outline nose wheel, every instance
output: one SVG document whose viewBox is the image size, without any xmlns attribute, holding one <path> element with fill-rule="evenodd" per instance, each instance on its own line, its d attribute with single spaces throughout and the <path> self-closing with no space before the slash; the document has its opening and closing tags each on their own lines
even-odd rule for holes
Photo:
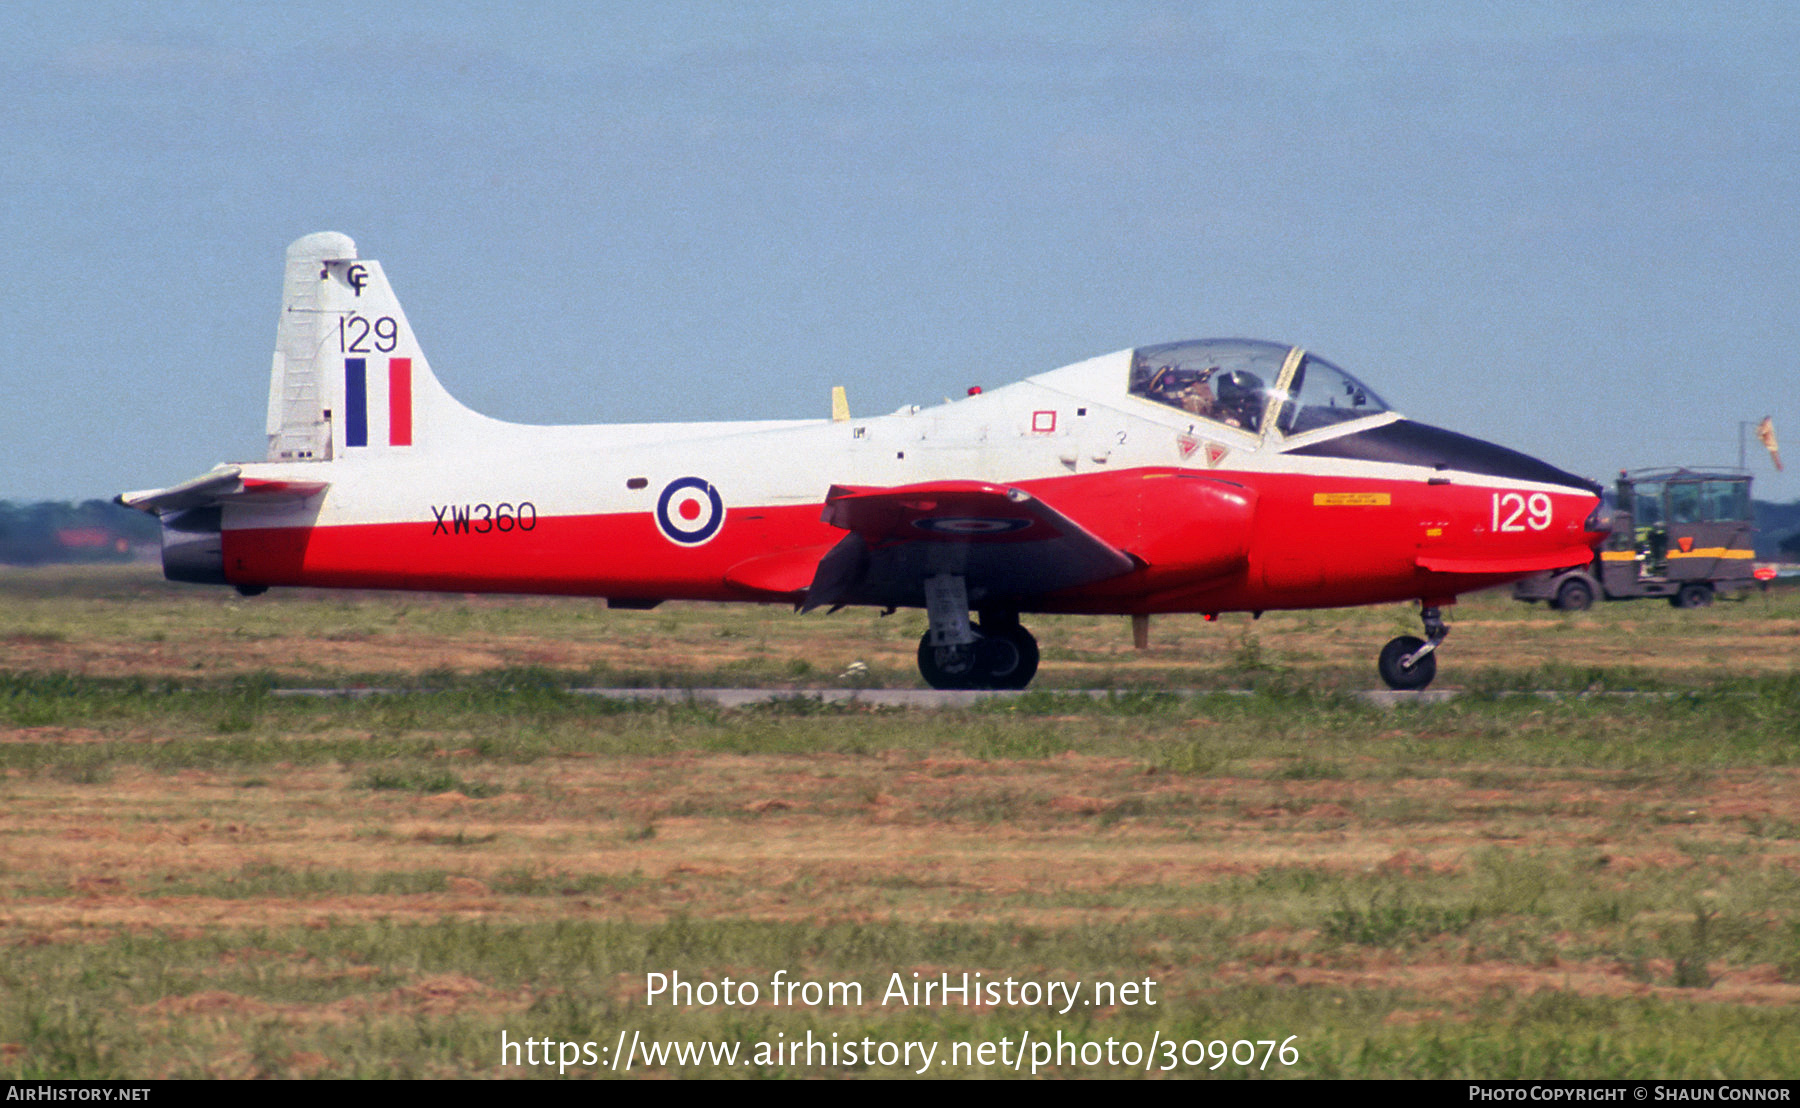
<svg viewBox="0 0 1800 1108">
<path fill-rule="evenodd" d="M 1378 655 L 1378 668 L 1383 681 L 1392 689 L 1403 691 L 1421 690 L 1428 686 L 1436 675 L 1436 651 L 1447 636 L 1449 627 L 1442 619 L 1439 607 L 1429 606 L 1422 609 L 1421 614 L 1427 639 L 1422 640 L 1415 636 L 1400 636 L 1388 642 Z"/>
<path fill-rule="evenodd" d="M 1034 636 L 1015 622 L 1010 625 L 984 629 L 980 623 L 970 625 L 976 637 L 973 643 L 953 646 L 933 646 L 930 631 L 922 637 L 918 649 L 918 667 L 926 682 L 935 689 L 1023 689 L 1028 685 L 1038 667 L 1039 651 Z"/>
</svg>

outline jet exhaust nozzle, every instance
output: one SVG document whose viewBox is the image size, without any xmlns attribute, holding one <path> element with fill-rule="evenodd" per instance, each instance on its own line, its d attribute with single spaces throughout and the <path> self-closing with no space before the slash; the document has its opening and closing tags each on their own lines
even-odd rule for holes
<svg viewBox="0 0 1800 1108">
<path fill-rule="evenodd" d="M 169 580 L 201 584 L 226 584 L 223 562 L 220 507 L 210 506 L 169 512 L 161 516 L 162 561 L 165 577 Z"/>
</svg>

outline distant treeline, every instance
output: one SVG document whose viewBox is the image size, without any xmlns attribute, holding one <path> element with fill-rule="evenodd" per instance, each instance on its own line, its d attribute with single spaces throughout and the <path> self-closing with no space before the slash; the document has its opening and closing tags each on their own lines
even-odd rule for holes
<svg viewBox="0 0 1800 1108">
<path fill-rule="evenodd" d="M 0 500 L 0 564 L 31 565 L 51 563 L 116 562 L 132 560 L 142 547 L 159 543 L 159 525 L 153 516 L 103 500 L 89 500 L 76 504 L 65 502 L 40 502 L 25 505 Z M 1778 504 L 1758 500 L 1754 502 L 1758 524 L 1757 557 L 1769 561 L 1800 561 L 1800 502 Z"/>
<path fill-rule="evenodd" d="M 1758 526 L 1756 545 L 1757 557 L 1769 561 L 1800 561 L 1800 501 L 1788 504 L 1777 504 L 1760 501 L 1753 501 Z"/>
<path fill-rule="evenodd" d="M 51 563 L 118 562 L 131 560 L 142 547 L 159 543 L 159 526 L 155 517 L 103 500 L 90 500 L 77 504 L 65 502 L 43 502 L 23 504 L 0 500 L 0 564 L 31 565 Z"/>
</svg>

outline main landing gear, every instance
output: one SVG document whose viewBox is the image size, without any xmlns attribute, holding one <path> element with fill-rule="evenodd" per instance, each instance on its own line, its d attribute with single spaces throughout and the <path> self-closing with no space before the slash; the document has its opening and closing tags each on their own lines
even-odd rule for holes
<svg viewBox="0 0 1800 1108">
<path fill-rule="evenodd" d="M 927 683 L 937 689 L 1024 689 L 1035 674 L 1039 661 L 1039 649 L 1033 636 L 1019 624 L 1017 612 L 1005 609 L 983 609 L 978 623 L 970 621 L 966 587 L 961 576 L 939 575 L 926 580 L 925 589 L 930 628 L 920 640 L 917 657 L 920 671 Z"/>
<path fill-rule="evenodd" d="M 1034 637 L 1016 622 L 998 630 L 989 629 L 985 621 L 970 626 L 977 639 L 971 644 L 949 647 L 933 647 L 929 630 L 921 639 L 918 651 L 918 667 L 927 683 L 937 689 L 1024 689 L 1035 674 L 1039 660 L 1039 651 Z"/>
<path fill-rule="evenodd" d="M 1378 669 L 1383 680 L 1392 689 L 1406 691 L 1425 689 L 1431 682 L 1436 674 L 1435 652 L 1447 636 L 1449 628 L 1443 620 L 1439 606 L 1428 604 L 1420 612 L 1428 642 L 1413 636 L 1400 636 L 1388 642 L 1378 656 Z"/>
</svg>

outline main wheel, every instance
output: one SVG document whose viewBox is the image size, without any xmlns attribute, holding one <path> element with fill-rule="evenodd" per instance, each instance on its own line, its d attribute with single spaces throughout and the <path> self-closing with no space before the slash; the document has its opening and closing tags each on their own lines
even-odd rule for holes
<svg viewBox="0 0 1800 1108">
<path fill-rule="evenodd" d="M 975 645 L 975 668 L 980 687 L 994 689 L 1024 689 L 1034 676 L 1039 662 L 1039 650 L 1034 638 L 1027 630 L 1016 624 L 986 635 Z"/>
<path fill-rule="evenodd" d="M 1695 609 L 1710 606 L 1714 597 L 1713 589 L 1707 584 L 1692 583 L 1682 586 L 1676 595 L 1669 600 L 1674 607 L 1681 609 Z"/>
<path fill-rule="evenodd" d="M 1583 578 L 1576 576 L 1567 579 L 1557 588 L 1553 605 L 1560 610 L 1577 612 L 1587 610 L 1594 601 L 1594 591 L 1591 585 Z"/>
<path fill-rule="evenodd" d="M 1022 627 L 1015 624 L 990 634 L 983 634 L 978 624 L 973 627 L 978 636 L 975 643 L 960 647 L 940 648 L 931 645 L 929 631 L 921 638 L 917 657 L 921 674 L 928 684 L 937 689 L 1024 689 L 1035 674 L 1039 661 L 1039 651 L 1034 638 Z"/>
<path fill-rule="evenodd" d="M 1424 656 L 1409 666 L 1403 665 L 1403 659 L 1424 647 L 1424 641 L 1414 636 L 1400 636 L 1388 642 L 1379 653 L 1378 668 L 1382 679 L 1392 689 L 1406 691 L 1419 690 L 1429 685 L 1435 676 L 1436 662 L 1435 652 Z"/>
<path fill-rule="evenodd" d="M 958 647 L 933 647 L 929 630 L 920 640 L 917 656 L 918 666 L 923 679 L 934 689 L 951 690 L 975 688 L 976 671 L 975 667 L 976 649 L 980 642 Z"/>
</svg>

